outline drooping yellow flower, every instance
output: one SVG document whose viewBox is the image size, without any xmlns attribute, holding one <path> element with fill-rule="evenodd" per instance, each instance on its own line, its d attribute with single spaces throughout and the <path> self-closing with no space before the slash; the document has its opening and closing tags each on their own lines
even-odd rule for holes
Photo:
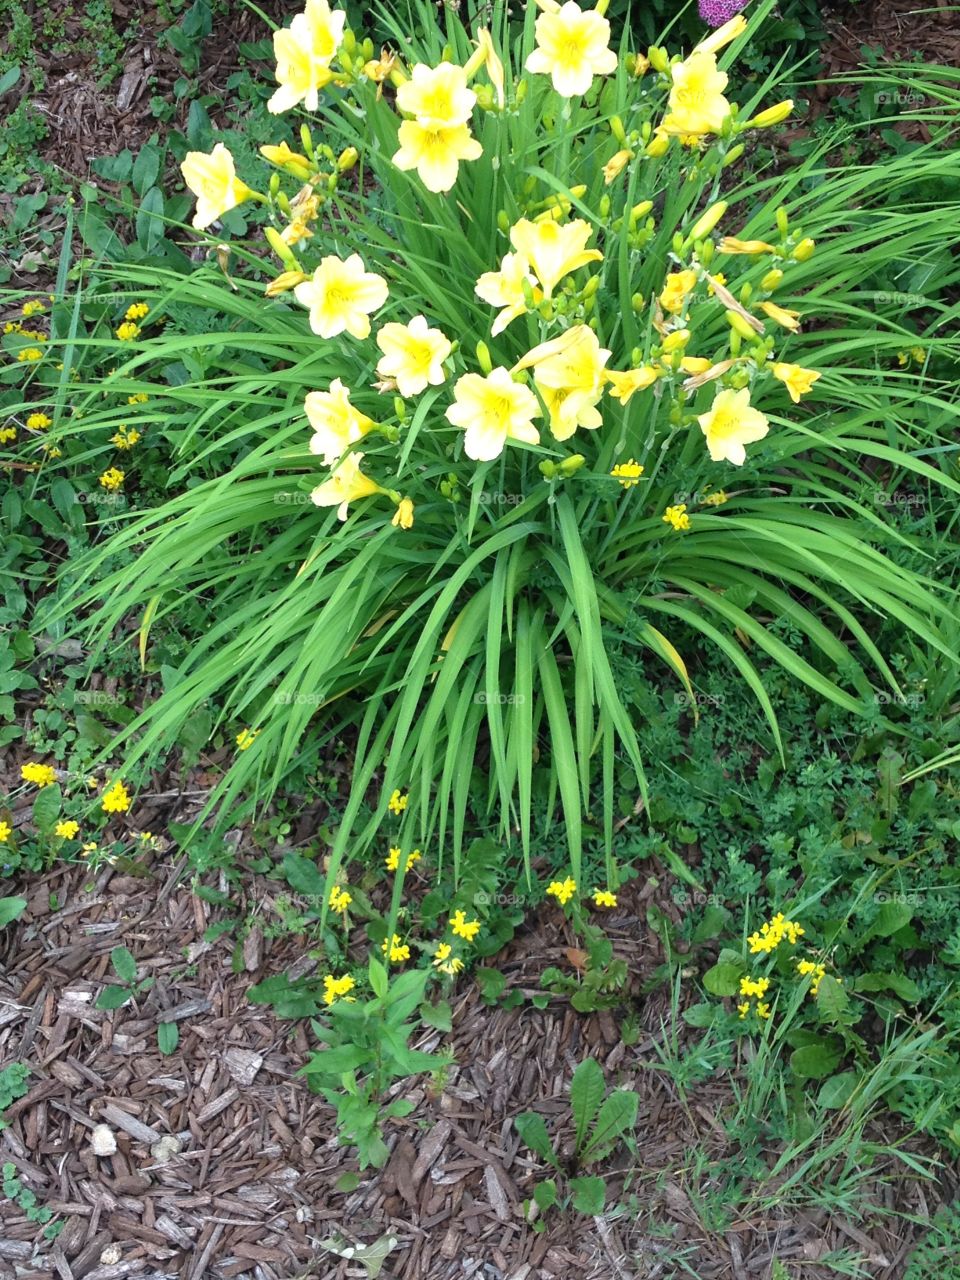
<svg viewBox="0 0 960 1280">
<path fill-rule="evenodd" d="M 236 736 L 236 740 L 237 746 L 240 751 L 245 751 L 250 748 L 261 731 L 258 729 L 243 728 Z"/>
<path fill-rule="evenodd" d="M 527 261 L 521 253 L 508 253 L 502 258 L 499 271 L 486 272 L 480 276 L 475 287 L 475 294 L 491 305 L 502 309 L 490 328 L 492 336 L 497 336 L 517 317 L 527 310 L 524 282 L 528 285 L 533 305 L 537 305 L 543 297 L 542 291 L 538 288 Z"/>
<path fill-rule="evenodd" d="M 376 342 L 383 354 L 376 367 L 381 377 L 394 379 L 401 396 L 408 397 L 421 393 L 429 385 L 441 385 L 446 376 L 443 364 L 452 351 L 452 344 L 439 328 L 429 328 L 425 316 L 417 315 L 406 325 L 390 323 L 383 326 L 376 335 Z"/>
<path fill-rule="evenodd" d="M 395 165 L 406 172 L 414 168 L 427 189 L 435 193 L 442 193 L 451 189 L 457 181 L 460 161 L 477 160 L 482 154 L 482 146 L 471 134 L 467 124 L 445 126 L 421 123 L 417 120 L 404 120 L 400 126 L 398 136 L 400 147 L 392 157 Z"/>
<path fill-rule="evenodd" d="M 624 463 L 616 464 L 609 474 L 618 480 L 622 487 L 628 489 L 637 485 L 640 477 L 644 471 L 644 466 L 631 458 Z"/>
<path fill-rule="evenodd" d="M 455 935 L 470 942 L 474 940 L 481 927 L 481 922 L 477 920 L 468 921 L 463 910 L 458 909 L 449 921 L 450 928 Z"/>
<path fill-rule="evenodd" d="M 566 904 L 576 891 L 577 885 L 574 879 L 568 877 L 563 881 L 554 881 L 549 884 L 546 891 L 547 894 L 555 897 L 561 906 Z"/>
<path fill-rule="evenodd" d="M 279 145 L 264 145 L 260 147 L 260 154 L 272 164 L 304 182 L 308 181 L 315 171 L 309 159 L 305 156 L 292 150 L 284 139 Z"/>
<path fill-rule="evenodd" d="M 106 813 L 120 813 L 125 812 L 130 808 L 131 798 L 123 782 L 118 779 L 104 792 L 101 798 L 101 806 Z"/>
<path fill-rule="evenodd" d="M 264 292 L 267 297 L 275 297 L 294 288 L 310 278 L 301 270 L 291 270 L 283 272 L 265 286 Z"/>
<path fill-rule="evenodd" d="M 410 498 L 404 497 L 399 502 L 395 513 L 391 521 L 392 526 L 407 530 L 413 527 L 414 519 L 414 504 Z"/>
<path fill-rule="evenodd" d="M 349 503 L 364 497 L 384 492 L 379 485 L 360 471 L 360 463 L 365 455 L 361 453 L 350 453 L 340 462 L 329 479 L 311 491 L 311 501 L 319 507 L 337 506 L 338 520 L 343 521 L 347 519 Z"/>
<path fill-rule="evenodd" d="M 783 382 L 793 402 L 798 404 L 802 396 L 810 391 L 813 385 L 822 375 L 818 372 L 806 369 L 798 365 L 778 362 L 771 365 L 771 371 L 776 378 Z"/>
<path fill-rule="evenodd" d="M 284 112 L 302 102 L 308 111 L 317 111 L 319 104 L 319 92 L 332 78 L 331 62 L 342 39 L 346 16 L 344 12 L 331 10 L 326 0 L 306 0 L 305 11 L 294 16 L 289 29 L 275 30 L 273 39 L 276 68 L 275 75 L 279 86 L 268 102 L 268 110 L 275 115 Z"/>
<path fill-rule="evenodd" d="M 746 457 L 745 445 L 763 439 L 769 431 L 768 419 L 757 410 L 751 407 L 749 390 L 744 388 L 740 390 L 724 389 L 717 394 L 709 411 L 698 416 L 698 421 L 705 437 L 709 455 L 713 461 L 727 460 L 735 465 L 742 465 Z"/>
<path fill-rule="evenodd" d="M 611 184 L 622 171 L 635 154 L 631 149 L 620 149 L 603 167 L 603 171 L 605 185 Z"/>
<path fill-rule="evenodd" d="M 650 387 L 663 373 L 662 368 L 646 365 L 635 369 L 624 371 L 608 371 L 606 376 L 610 384 L 610 395 L 618 399 L 621 405 L 626 405 L 635 392 Z"/>
<path fill-rule="evenodd" d="M 416 118 L 421 125 L 435 127 L 449 127 L 466 124 L 470 118 L 477 99 L 475 92 L 468 87 L 466 71 L 463 67 L 444 61 L 434 68 L 419 63 L 412 68 L 410 78 L 399 86 L 396 93 L 396 103 L 400 111 Z"/>
<path fill-rule="evenodd" d="M 32 783 L 41 788 L 53 784 L 58 780 L 55 770 L 50 765 L 43 765 L 36 762 L 29 762 L 21 767 L 21 777 L 23 781 Z"/>
<path fill-rule="evenodd" d="M 310 452 L 321 457 L 325 465 L 332 466 L 338 461 L 350 445 L 355 443 L 374 427 L 375 423 L 354 407 L 350 401 L 350 390 L 344 386 L 340 378 L 333 380 L 328 391 L 309 392 L 305 397 L 304 408 L 314 433 L 309 444 Z"/>
<path fill-rule="evenodd" d="M 554 221 L 535 222 L 522 218 L 511 228 L 510 239 L 514 247 L 530 266 L 543 288 L 545 297 L 549 299 L 556 284 L 564 277 L 589 262 L 603 260 L 600 250 L 584 248 L 592 233 L 590 224 L 579 218 L 563 225 Z"/>
<path fill-rule="evenodd" d="M 679 314 L 683 309 L 687 297 L 695 289 L 697 281 L 697 272 L 687 269 L 682 271 L 667 273 L 664 287 L 659 296 L 660 305 L 663 310 L 672 314 Z"/>
<path fill-rule="evenodd" d="M 676 532 L 687 531 L 690 527 L 690 519 L 686 512 L 686 504 L 671 505 L 667 507 L 663 515 L 662 520 L 670 525 Z"/>
<path fill-rule="evenodd" d="M 669 110 L 662 123 L 662 128 L 668 135 L 698 137 L 703 134 L 720 132 L 724 121 L 730 112 L 730 105 L 723 93 L 728 81 L 727 75 L 718 69 L 714 53 L 694 50 L 683 62 L 675 64 L 670 68 L 672 85 L 668 101 Z"/>
<path fill-rule="evenodd" d="M 770 301 L 759 302 L 759 308 L 771 319 L 782 327 L 794 332 L 800 329 L 800 319 L 801 313 L 783 308 Z"/>
<path fill-rule="evenodd" d="M 528 71 L 550 75 L 555 92 L 567 98 L 585 94 L 590 90 L 594 75 L 606 75 L 616 71 L 617 56 L 609 47 L 610 23 L 594 10 L 583 11 L 574 0 L 568 0 L 555 12 L 544 12 L 537 18 L 535 28 L 537 47 L 527 58 L 525 66 Z"/>
<path fill-rule="evenodd" d="M 345 331 L 359 340 L 367 339 L 370 332 L 369 314 L 377 310 L 387 301 L 388 283 L 379 275 L 366 271 L 361 256 L 352 253 L 345 261 L 331 255 L 323 258 L 310 279 L 297 285 L 294 290 L 297 300 L 309 309 L 311 330 L 323 338 L 332 338 Z"/>
<path fill-rule="evenodd" d="M 99 478 L 100 485 L 106 490 L 111 492 L 115 492 L 121 489 L 123 485 L 125 477 L 125 472 L 117 468 L 112 467 L 105 471 Z"/>
<path fill-rule="evenodd" d="M 712 363 L 709 359 L 701 357 L 685 356 L 680 360 L 680 367 L 683 372 L 695 376 L 704 373 L 712 367 Z"/>
<path fill-rule="evenodd" d="M 210 154 L 197 151 L 188 152 L 180 167 L 186 185 L 196 197 L 196 209 L 192 225 L 199 230 L 204 229 L 226 212 L 247 200 L 251 195 L 251 189 L 236 176 L 233 156 L 224 144 L 217 143 Z"/>
<path fill-rule="evenodd" d="M 496 367 L 485 377 L 475 373 L 463 375 L 457 382 L 454 389 L 455 403 L 449 406 L 445 416 L 453 425 L 464 428 L 466 432 L 464 448 L 467 456 L 476 461 L 491 461 L 501 454 L 508 440 L 515 440 L 534 445 L 539 443 L 539 435 L 531 420 L 542 415 L 537 398 L 528 387 L 514 381 L 506 367 Z"/>
<path fill-rule="evenodd" d="M 79 830 L 79 823 L 73 820 L 60 820 L 55 827 L 54 832 L 57 837 L 67 839 L 71 839 L 75 837 Z"/>
</svg>

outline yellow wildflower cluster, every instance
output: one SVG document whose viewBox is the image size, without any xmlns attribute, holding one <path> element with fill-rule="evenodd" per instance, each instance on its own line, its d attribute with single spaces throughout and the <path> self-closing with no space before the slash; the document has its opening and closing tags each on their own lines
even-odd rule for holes
<svg viewBox="0 0 960 1280">
<path fill-rule="evenodd" d="M 407 808 L 408 798 L 406 794 L 402 794 L 399 790 L 394 790 L 388 802 L 388 809 L 392 814 L 399 815 Z"/>
<path fill-rule="evenodd" d="M 73 820 L 62 820 L 57 823 L 54 830 L 56 836 L 66 839 L 72 839 L 76 837 L 79 831 L 79 823 Z"/>
<path fill-rule="evenodd" d="M 786 939 L 790 945 L 794 945 L 804 934 L 804 929 L 797 923 L 786 919 L 782 913 L 777 913 L 769 923 L 765 922 L 761 926 L 760 931 L 753 934 L 747 939 L 751 954 L 768 953 L 773 951 Z"/>
<path fill-rule="evenodd" d="M 615 465 L 610 474 L 619 481 L 624 488 L 628 489 L 637 485 L 640 477 L 643 473 L 644 467 L 631 458 L 627 462 Z"/>
<path fill-rule="evenodd" d="M 0 444 L 8 443 L 16 440 L 17 434 L 17 429 L 12 426 L 6 425 L 0 428 Z"/>
<path fill-rule="evenodd" d="M 0 820 L 0 843 L 8 843 L 13 831 L 12 826 L 4 820 Z"/>
<path fill-rule="evenodd" d="M 400 848 L 396 847 L 391 847 L 385 861 L 386 869 L 391 872 L 395 872 L 399 869 L 402 858 L 402 854 Z M 416 849 L 408 854 L 404 862 L 405 869 L 410 867 L 417 861 L 421 859 L 421 854 L 420 850 Z"/>
<path fill-rule="evenodd" d="M 671 525 L 674 530 L 678 532 L 690 529 L 690 519 L 686 512 L 687 508 L 686 504 L 672 505 L 667 507 L 662 517 L 663 521 Z"/>
<path fill-rule="evenodd" d="M 381 945 L 381 951 L 386 955 L 389 951 L 389 958 L 390 962 L 394 963 L 406 961 L 410 958 L 410 949 L 408 945 L 403 943 L 399 935 L 393 934 L 389 942 L 386 939 Z"/>
<path fill-rule="evenodd" d="M 771 1014 L 770 1006 L 764 999 L 770 985 L 770 981 L 767 977 L 754 980 L 745 977 L 740 980 L 740 991 L 741 1001 L 737 1006 L 740 1019 L 745 1019 L 751 1010 L 750 998 L 755 998 L 757 1002 L 755 1009 L 758 1016 L 763 1019 L 769 1018 Z"/>
<path fill-rule="evenodd" d="M 33 299 L 24 303 L 21 309 L 22 314 L 25 318 L 29 318 L 35 315 L 45 313 L 46 307 L 43 302 L 38 299 Z"/>
<path fill-rule="evenodd" d="M 21 767 L 21 776 L 23 780 L 41 787 L 51 785 L 57 781 L 56 771 L 50 765 L 43 765 L 36 762 L 29 762 Z"/>
<path fill-rule="evenodd" d="M 131 802 L 130 796 L 123 782 L 117 778 L 101 797 L 101 806 L 105 813 L 122 813 L 129 810 Z"/>
<path fill-rule="evenodd" d="M 331 889 L 329 903 L 330 909 L 339 914 L 345 913 L 353 900 L 351 894 L 340 886 L 335 886 Z"/>
<path fill-rule="evenodd" d="M 139 326 L 133 321 L 123 321 L 116 330 L 116 337 L 121 341 L 132 341 L 139 337 L 141 330 Z"/>
<path fill-rule="evenodd" d="M 35 412 L 27 416 L 26 425 L 30 430 L 47 430 L 52 424 L 52 419 L 46 414 L 42 412 Z"/>
<path fill-rule="evenodd" d="M 110 442 L 114 444 L 119 450 L 124 451 L 132 449 L 141 438 L 140 432 L 123 424 L 114 435 L 110 438 Z"/>
<path fill-rule="evenodd" d="M 124 319 L 129 322 L 136 322 L 146 317 L 149 311 L 149 305 L 145 302 L 138 302 L 130 305 L 125 312 Z"/>
<path fill-rule="evenodd" d="M 810 995 L 816 997 L 821 981 L 826 975 L 826 968 L 823 963 L 804 960 L 797 961 L 797 973 L 802 976 L 809 976 L 811 980 Z"/>
<path fill-rule="evenodd" d="M 41 360 L 43 356 L 43 352 L 40 348 L 34 347 L 22 348 L 18 353 L 17 358 L 18 362 L 35 362 Z"/>
<path fill-rule="evenodd" d="M 435 968 L 451 977 L 463 970 L 464 966 L 462 959 L 453 955 L 453 949 L 450 943 L 440 942 L 433 953 L 432 963 Z"/>
<path fill-rule="evenodd" d="M 106 490 L 112 492 L 118 491 L 122 488 L 125 478 L 125 472 L 114 467 L 110 467 L 99 478 L 100 485 Z"/>
<path fill-rule="evenodd" d="M 568 876 L 564 881 L 552 881 L 548 886 L 546 892 L 549 896 L 553 896 L 561 906 L 565 905 L 574 895 L 577 889 L 576 881 Z"/>
<path fill-rule="evenodd" d="M 348 993 L 354 989 L 355 985 L 354 979 L 349 974 L 338 978 L 331 974 L 326 974 L 323 979 L 324 987 L 324 994 L 323 998 L 326 1005 L 331 1006 L 338 998 L 349 998 Z"/>
<path fill-rule="evenodd" d="M 236 743 L 239 751 L 245 751 L 250 748 L 261 731 L 259 729 L 253 730 L 249 728 L 243 728 L 236 736 Z"/>
</svg>

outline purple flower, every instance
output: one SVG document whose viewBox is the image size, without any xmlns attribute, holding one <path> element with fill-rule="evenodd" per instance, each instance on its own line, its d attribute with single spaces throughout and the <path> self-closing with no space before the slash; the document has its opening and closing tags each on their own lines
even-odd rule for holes
<svg viewBox="0 0 960 1280">
<path fill-rule="evenodd" d="M 744 6 L 744 0 L 698 0 L 698 11 L 701 18 L 712 28 L 716 29 L 728 21 L 741 11 Z"/>
</svg>

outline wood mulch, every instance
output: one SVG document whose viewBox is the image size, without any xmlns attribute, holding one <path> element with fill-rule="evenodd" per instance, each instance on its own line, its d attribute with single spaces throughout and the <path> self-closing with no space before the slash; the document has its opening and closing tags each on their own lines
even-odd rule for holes
<svg viewBox="0 0 960 1280">
<path fill-rule="evenodd" d="M 704 1206 L 724 1178 L 716 1162 L 738 1156 L 722 1125 L 733 1095 L 722 1074 L 683 1093 L 658 1066 L 656 1045 L 674 1033 L 689 1052 L 700 1033 L 670 1025 L 669 996 L 661 991 L 636 1000 L 640 1042 L 626 1047 L 611 1014 L 578 1015 L 561 999 L 545 1007 L 487 1008 L 473 983 L 462 982 L 453 999 L 455 1065 L 438 1097 L 424 1077 L 397 1086 L 415 1109 L 387 1132 L 392 1157 L 383 1172 L 367 1171 L 349 1194 L 334 1185 L 357 1162 L 334 1138 L 331 1109 L 295 1076 L 312 1043 L 306 1025 L 281 1021 L 246 999 L 248 985 L 285 968 L 302 975 L 316 968 L 303 938 L 269 936 L 276 882 L 250 876 L 245 907 L 265 923 L 248 937 L 238 967 L 233 937 L 202 941 L 217 912 L 180 882 L 169 855 L 160 854 L 146 879 L 108 868 L 59 867 L 18 887 L 31 903 L 23 918 L 0 935 L 0 1066 L 17 1060 L 31 1065 L 30 1091 L 10 1108 L 0 1140 L 0 1160 L 13 1162 L 23 1183 L 66 1222 L 52 1247 L 14 1204 L 0 1199 L 0 1279 L 112 1280 L 119 1276 L 273 1280 L 366 1274 L 318 1246 L 337 1232 L 367 1244 L 388 1231 L 398 1242 L 382 1274 L 400 1280 L 631 1280 L 692 1275 L 704 1280 L 764 1280 L 774 1256 L 806 1280 L 829 1280 L 837 1273 L 816 1261 L 836 1249 L 854 1253 L 876 1280 L 898 1280 L 912 1242 L 922 1231 L 898 1215 L 924 1219 L 957 1193 L 954 1175 L 924 1183 L 893 1162 L 860 1190 L 857 1221 L 819 1209 L 781 1211 L 731 1205 L 726 1223 L 704 1224 Z M 599 1168 L 608 1182 L 607 1204 L 625 1207 L 596 1218 L 551 1210 L 541 1230 L 523 1209 L 536 1181 L 548 1175 L 520 1141 L 512 1121 L 524 1110 L 538 1110 L 569 1147 L 569 1080 L 575 1065 L 587 1054 L 600 1060 L 610 1082 L 639 1091 L 638 1159 L 622 1151 Z M 514 987 L 531 994 L 547 964 L 568 965 L 575 941 L 557 912 L 546 908 L 496 962 Z M 607 919 L 617 955 L 626 959 L 638 986 L 664 958 L 645 918 L 656 881 L 633 884 Z M 109 952 L 123 943 L 156 983 L 147 996 L 115 1012 L 97 1011 L 94 1000 L 110 978 Z M 169 1057 L 158 1051 L 155 1030 L 160 1015 L 179 1024 L 181 1042 Z M 95 1156 L 90 1139 L 96 1125 L 109 1126 L 117 1153 Z M 417 1047 L 435 1049 L 441 1036 L 429 1031 Z M 896 1128 L 887 1117 L 879 1143 L 891 1142 Z M 677 906 L 658 896 L 658 905 L 677 917 Z"/>
</svg>

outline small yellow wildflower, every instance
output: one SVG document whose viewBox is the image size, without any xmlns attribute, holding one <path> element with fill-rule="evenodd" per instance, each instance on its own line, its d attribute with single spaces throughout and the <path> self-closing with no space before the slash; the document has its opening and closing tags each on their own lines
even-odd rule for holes
<svg viewBox="0 0 960 1280">
<path fill-rule="evenodd" d="M 45 305 L 38 298 L 24 303 L 21 309 L 24 317 L 28 318 L 34 315 L 45 313 L 46 309 Z"/>
<path fill-rule="evenodd" d="M 482 926 L 480 920 L 467 921 L 464 911 L 458 909 L 454 914 L 449 923 L 453 933 L 469 942 L 473 941 Z"/>
<path fill-rule="evenodd" d="M 740 995 L 746 997 L 754 996 L 752 997 L 762 998 L 766 993 L 770 985 L 770 978 L 752 979 L 748 977 L 743 977 L 740 981 Z"/>
<path fill-rule="evenodd" d="M 406 809 L 409 797 L 398 790 L 394 790 L 388 803 L 388 810 L 398 816 Z"/>
<path fill-rule="evenodd" d="M 329 905 L 332 910 L 337 913 L 345 913 L 352 901 L 352 897 L 350 893 L 338 886 L 334 886 L 330 894 Z"/>
<path fill-rule="evenodd" d="M 134 322 L 145 317 L 149 311 L 149 305 L 144 302 L 139 302 L 130 305 L 125 313 L 124 320 Z"/>
<path fill-rule="evenodd" d="M 60 458 L 62 455 L 62 451 L 58 446 L 52 445 L 43 445 L 43 452 L 45 457 L 53 459 Z"/>
<path fill-rule="evenodd" d="M 409 945 L 403 944 L 399 935 L 393 934 L 389 943 L 385 940 L 381 945 L 381 950 L 385 955 L 389 950 L 389 960 L 392 962 L 401 962 L 410 959 L 410 950 Z"/>
<path fill-rule="evenodd" d="M 116 468 L 110 468 L 99 477 L 99 482 L 102 487 L 109 491 L 117 491 L 122 488 L 125 477 L 125 472 Z"/>
<path fill-rule="evenodd" d="M 21 767 L 21 776 L 24 781 L 33 783 L 40 787 L 51 785 L 57 781 L 56 771 L 50 766 L 33 762 L 29 762 Z"/>
<path fill-rule="evenodd" d="M 613 892 L 595 889 L 592 896 L 595 904 L 599 907 L 611 908 L 617 906 L 617 897 Z"/>
<path fill-rule="evenodd" d="M 71 839 L 75 837 L 79 830 L 79 823 L 73 820 L 62 820 L 57 823 L 55 827 L 55 835 L 65 839 Z"/>
<path fill-rule="evenodd" d="M 42 359 L 43 353 L 41 349 L 34 347 L 28 347 L 20 350 L 17 357 L 19 362 L 34 362 Z"/>
<path fill-rule="evenodd" d="M 554 881 L 549 884 L 546 891 L 548 895 L 555 897 L 561 906 L 566 904 L 576 891 L 577 887 L 575 880 L 569 877 L 562 881 Z"/>
<path fill-rule="evenodd" d="M 133 428 L 126 427 L 122 427 L 110 438 L 110 442 L 122 451 L 128 450 L 134 447 L 141 437 L 139 431 Z"/>
<path fill-rule="evenodd" d="M 386 870 L 393 872 L 398 871 L 402 855 L 401 850 L 397 847 L 391 847 L 388 855 L 385 860 Z M 421 859 L 421 852 L 415 849 L 407 857 L 405 866 L 409 867 L 416 861 Z"/>
<path fill-rule="evenodd" d="M 97 788 L 99 785 L 97 778 L 91 774 L 85 780 L 85 784 L 87 788 L 92 790 Z"/>
<path fill-rule="evenodd" d="M 148 394 L 143 392 L 139 392 L 127 397 L 127 403 L 130 405 L 134 405 L 148 402 L 149 398 Z"/>
<path fill-rule="evenodd" d="M 29 429 L 36 430 L 46 430 L 52 423 L 52 419 L 44 413 L 40 412 L 36 412 L 29 415 L 26 421 L 26 425 Z"/>
<path fill-rule="evenodd" d="M 741 1020 L 746 1018 L 750 1010 L 750 1003 L 749 1000 L 736 1006 Z"/>
<path fill-rule="evenodd" d="M 802 976 L 807 976 L 811 977 L 810 996 L 816 998 L 820 984 L 826 975 L 826 966 L 822 963 L 802 960 L 797 962 L 797 971 Z"/>
<path fill-rule="evenodd" d="M 705 495 L 701 500 L 701 504 L 705 506 L 721 506 L 729 500 L 729 495 L 723 490 L 718 490 L 710 494 Z"/>
<path fill-rule="evenodd" d="M 640 476 L 644 472 L 644 467 L 631 458 L 624 463 L 615 465 L 610 474 L 626 489 L 637 485 Z"/>
<path fill-rule="evenodd" d="M 433 966 L 443 973 L 453 976 L 464 968 L 463 961 L 457 957 L 451 957 L 452 949 L 450 943 L 440 942 L 433 953 Z"/>
<path fill-rule="evenodd" d="M 250 748 L 261 730 L 253 730 L 245 728 L 236 735 L 236 740 L 237 746 L 240 751 L 244 751 Z"/>
<path fill-rule="evenodd" d="M 680 504 L 676 505 L 668 506 L 664 513 L 662 520 L 670 525 L 676 531 L 684 531 L 690 528 L 690 521 L 689 517 L 686 513 L 686 504 Z"/>
<path fill-rule="evenodd" d="M 762 924 L 759 932 L 752 935 L 747 940 L 752 954 L 773 952 L 785 938 L 793 946 L 804 933 L 803 928 L 795 922 L 786 920 L 782 913 L 778 913 L 769 923 Z"/>
<path fill-rule="evenodd" d="M 756 1009 L 757 1015 L 762 1019 L 768 1019 L 771 1015 L 771 1009 L 769 1004 L 762 1001 L 758 1001 Z"/>
<path fill-rule="evenodd" d="M 4 843 L 8 842 L 13 830 L 11 825 L 5 821 L 0 821 L 0 843 Z"/>
<path fill-rule="evenodd" d="M 328 1006 L 333 1004 L 337 998 L 346 996 L 355 986 L 354 979 L 348 975 L 337 978 L 332 974 L 324 975 L 324 1001 Z"/>
<path fill-rule="evenodd" d="M 82 845 L 81 852 L 81 856 L 88 857 L 97 852 L 98 848 L 96 842 L 87 842 Z"/>
<path fill-rule="evenodd" d="M 124 813 L 130 808 L 131 801 L 130 796 L 123 782 L 118 779 L 104 793 L 101 800 L 101 806 L 106 813 Z"/>
<path fill-rule="evenodd" d="M 139 326 L 135 323 L 131 321 L 125 321 L 116 329 L 116 337 L 121 341 L 133 341 L 139 336 L 141 331 Z"/>
<path fill-rule="evenodd" d="M 11 442 L 15 440 L 17 436 L 17 431 L 15 427 L 7 426 L 0 428 L 0 444 Z"/>
</svg>

